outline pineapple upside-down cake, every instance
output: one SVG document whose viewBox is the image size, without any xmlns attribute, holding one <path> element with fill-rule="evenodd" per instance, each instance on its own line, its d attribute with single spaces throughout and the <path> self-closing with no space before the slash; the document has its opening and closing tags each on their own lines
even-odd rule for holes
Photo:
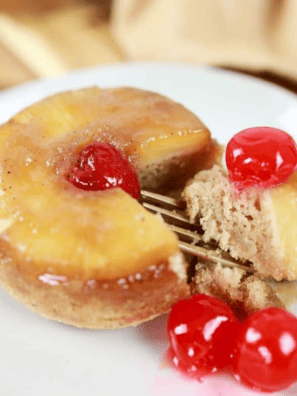
<svg viewBox="0 0 297 396">
<path fill-rule="evenodd" d="M 186 276 L 186 264 L 178 246 L 177 238 L 158 217 L 147 212 L 133 196 L 117 186 L 106 189 L 84 188 L 86 166 L 90 170 L 94 164 L 94 156 L 85 156 L 98 146 L 112 149 L 130 169 L 128 179 L 135 172 L 142 188 L 160 191 L 181 187 L 200 169 L 208 168 L 214 163 L 218 150 L 208 130 L 196 116 L 181 105 L 160 95 L 132 88 L 104 89 L 94 87 L 54 95 L 21 111 L 0 128 L 1 195 L 0 200 L 0 283 L 10 294 L 33 310 L 49 318 L 80 327 L 95 328 L 111 328 L 134 325 L 168 311 L 173 302 L 189 293 Z"/>
</svg>

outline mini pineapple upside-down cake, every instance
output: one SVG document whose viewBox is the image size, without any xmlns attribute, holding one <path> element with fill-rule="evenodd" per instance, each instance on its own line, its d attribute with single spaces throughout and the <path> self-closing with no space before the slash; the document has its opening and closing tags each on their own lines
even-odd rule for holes
<svg viewBox="0 0 297 396">
<path fill-rule="evenodd" d="M 93 328 L 114 328 L 137 324 L 168 311 L 174 301 L 189 294 L 184 257 L 179 250 L 177 237 L 155 216 L 146 211 L 138 202 L 140 187 L 157 190 L 180 188 L 197 170 L 208 168 L 216 161 L 219 151 L 208 130 L 196 116 L 182 106 L 161 95 L 132 88 L 104 89 L 94 87 L 54 95 L 35 104 L 19 113 L 0 128 L 1 195 L 0 200 L 0 284 L 16 299 L 35 311 L 49 318 L 80 327 Z"/>
</svg>

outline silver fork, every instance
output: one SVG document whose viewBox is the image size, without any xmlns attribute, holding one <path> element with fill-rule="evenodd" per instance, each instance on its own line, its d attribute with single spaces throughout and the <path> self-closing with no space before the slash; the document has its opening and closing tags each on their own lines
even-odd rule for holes
<svg viewBox="0 0 297 396">
<path fill-rule="evenodd" d="M 173 198 L 155 193 L 142 190 L 141 193 L 142 200 L 141 202 L 144 207 L 153 213 L 161 215 L 168 227 L 177 234 L 180 240 L 179 243 L 179 248 L 184 252 L 211 262 L 214 263 L 219 263 L 225 266 L 241 268 L 250 273 L 255 273 L 254 269 L 248 265 L 244 265 L 232 259 L 228 259 L 221 257 L 220 250 L 218 247 L 207 245 L 203 243 L 202 232 L 198 227 L 193 226 L 185 214 L 185 210 L 181 202 Z M 190 243 L 180 239 L 186 239 L 190 240 Z M 203 244 L 207 247 L 197 245 L 197 243 Z"/>
</svg>

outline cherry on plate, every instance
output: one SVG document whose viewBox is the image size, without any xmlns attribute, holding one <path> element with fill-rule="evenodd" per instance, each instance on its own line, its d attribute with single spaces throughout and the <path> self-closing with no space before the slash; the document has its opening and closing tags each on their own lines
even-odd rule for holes
<svg viewBox="0 0 297 396">
<path fill-rule="evenodd" d="M 182 371 L 195 377 L 200 380 L 204 375 L 214 372 L 230 363 L 233 350 L 239 327 L 239 323 L 229 306 L 219 299 L 202 294 L 194 295 L 190 298 L 181 300 L 174 304 L 171 310 L 168 321 L 168 332 L 173 363 Z"/>
<path fill-rule="evenodd" d="M 267 392 L 275 392 L 287 388 L 297 380 L 297 318 L 290 313 L 280 308 L 271 308 L 259 311 L 250 316 L 243 324 L 239 332 L 237 344 L 234 351 L 233 362 L 233 366 L 236 378 L 244 384 L 255 389 Z"/>
</svg>

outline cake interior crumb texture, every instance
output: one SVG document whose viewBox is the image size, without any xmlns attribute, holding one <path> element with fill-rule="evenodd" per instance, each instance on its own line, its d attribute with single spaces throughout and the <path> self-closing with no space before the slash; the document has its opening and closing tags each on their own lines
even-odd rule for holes
<svg viewBox="0 0 297 396">
<path fill-rule="evenodd" d="M 238 317 L 243 318 L 258 310 L 275 306 L 278 307 L 284 307 L 276 292 L 266 282 L 261 280 L 257 276 L 249 274 L 241 268 L 232 268 L 224 267 L 219 264 L 215 265 L 203 262 L 199 262 L 196 266 L 196 273 L 192 287 L 193 293 L 202 293 L 216 297 L 221 299 L 228 303 L 237 315 Z"/>
<path fill-rule="evenodd" d="M 286 279 L 291 280 L 295 277 L 286 267 L 282 259 L 282 252 L 272 203 L 269 193 L 265 190 L 260 191 L 256 189 L 245 191 L 239 194 L 235 192 L 224 169 L 216 165 L 211 169 L 200 172 L 187 185 L 183 193 L 183 197 L 186 202 L 188 214 L 192 223 L 199 222 L 204 231 L 203 238 L 205 242 L 216 241 L 221 249 L 228 252 L 234 258 L 243 262 L 250 261 L 261 278 L 273 278 L 277 280 Z"/>
</svg>

